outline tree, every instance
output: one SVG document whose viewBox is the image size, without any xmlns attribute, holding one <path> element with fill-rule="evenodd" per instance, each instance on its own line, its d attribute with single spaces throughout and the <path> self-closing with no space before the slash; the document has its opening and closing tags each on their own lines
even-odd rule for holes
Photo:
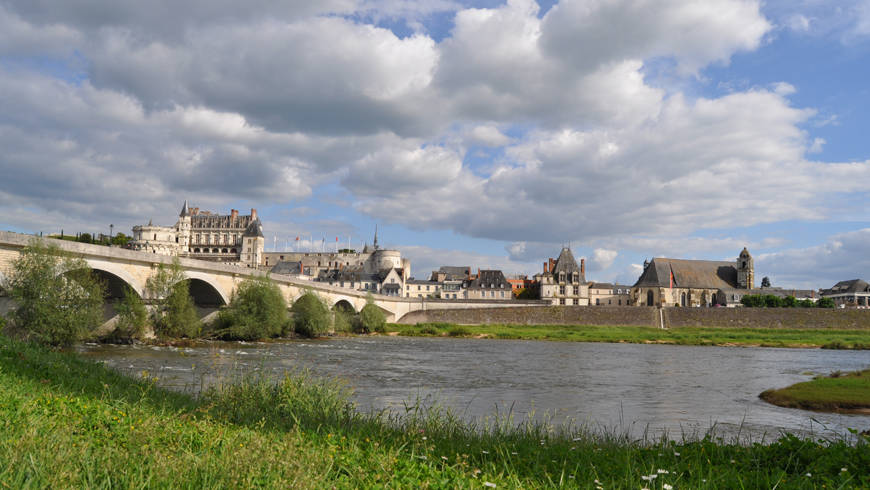
<svg viewBox="0 0 870 490">
<path fill-rule="evenodd" d="M 782 299 L 781 306 L 783 307 L 794 308 L 798 306 L 798 300 L 793 296 L 789 295 Z"/>
<path fill-rule="evenodd" d="M 219 313 L 219 322 L 223 330 L 219 332 L 218 336 L 228 339 L 247 340 L 253 340 L 279 336 L 288 322 L 287 304 L 278 286 L 267 277 L 256 277 L 242 282 L 234 293 L 229 305 Z"/>
<path fill-rule="evenodd" d="M 102 323 L 105 286 L 93 272 L 84 260 L 61 250 L 55 245 L 46 245 L 41 239 L 34 239 L 23 249 L 20 256 L 13 262 L 11 275 L 7 287 L 11 297 L 17 305 L 11 316 L 16 327 L 22 329 L 27 336 L 41 343 L 52 345 L 69 345 L 84 338 L 90 331 Z"/>
<path fill-rule="evenodd" d="M 763 296 L 764 300 L 764 306 L 770 308 L 776 308 L 782 306 L 782 299 L 777 296 L 768 294 Z"/>
<path fill-rule="evenodd" d="M 77 239 L 78 242 L 87 243 L 92 243 L 93 240 L 91 234 L 87 233 L 81 233 Z"/>
<path fill-rule="evenodd" d="M 314 293 L 309 291 L 296 300 L 292 307 L 294 331 L 299 335 L 305 337 L 313 338 L 327 333 L 330 325 L 330 313 L 328 308 L 320 298 Z"/>
<path fill-rule="evenodd" d="M 822 308 L 835 308 L 836 306 L 835 302 L 830 298 L 821 298 L 816 304 L 817 307 Z"/>
<path fill-rule="evenodd" d="M 178 259 L 174 258 L 171 266 L 159 265 L 157 271 L 147 280 L 146 287 L 152 299 L 154 306 L 152 317 L 156 334 L 169 337 L 196 336 L 200 330 L 200 322 L 192 299 L 189 292 L 189 283 L 185 278 Z"/>
<path fill-rule="evenodd" d="M 765 297 L 761 295 L 746 295 L 741 298 L 741 304 L 747 307 L 765 307 Z"/>
<path fill-rule="evenodd" d="M 128 236 L 121 232 L 115 234 L 111 239 L 111 244 L 118 246 L 126 246 L 132 238 Z"/>
<path fill-rule="evenodd" d="M 771 283 L 769 277 L 766 276 L 762 278 L 761 287 L 763 288 L 767 288 L 771 287 Z"/>
<path fill-rule="evenodd" d="M 112 333 L 117 337 L 130 339 L 132 338 L 141 339 L 144 335 L 145 328 L 148 321 L 148 313 L 143 300 L 131 287 L 124 287 L 124 297 L 117 301 L 115 309 L 118 314 L 118 318 L 115 331 Z"/>
<path fill-rule="evenodd" d="M 383 311 L 374 303 L 373 299 L 370 295 L 367 299 L 367 303 L 360 312 L 358 320 L 356 323 L 355 329 L 356 333 L 385 332 L 386 319 Z"/>
</svg>

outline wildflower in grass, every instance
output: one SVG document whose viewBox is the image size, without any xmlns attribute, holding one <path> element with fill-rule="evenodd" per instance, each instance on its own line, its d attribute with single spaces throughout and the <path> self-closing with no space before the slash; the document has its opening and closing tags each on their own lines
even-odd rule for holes
<svg viewBox="0 0 870 490">
<path fill-rule="evenodd" d="M 483 453 L 481 454 L 489 454 L 489 452 L 484 450 L 480 451 Z"/>
<path fill-rule="evenodd" d="M 848 468 L 847 467 L 843 467 L 842 469 L 841 467 L 841 472 L 847 472 L 848 470 Z"/>
<path fill-rule="evenodd" d="M 669 474 L 669 470 L 659 469 L 657 470 L 657 474 Z"/>
<path fill-rule="evenodd" d="M 482 484 L 486 487 L 495 488 L 498 486 L 496 484 L 491 482 L 486 481 Z"/>
<path fill-rule="evenodd" d="M 449 459 L 445 456 L 441 456 L 441 458 L 442 460 L 446 461 Z"/>
<path fill-rule="evenodd" d="M 656 474 L 652 474 L 650 475 L 645 475 L 641 476 L 641 479 L 645 481 L 652 481 L 656 479 L 658 475 Z"/>
<path fill-rule="evenodd" d="M 662 490 L 672 490 L 673 488 L 673 486 L 669 484 L 663 484 L 662 488 L 664 489 Z"/>
<path fill-rule="evenodd" d="M 674 455 L 678 457 L 680 456 L 680 453 L 678 452 L 674 452 Z"/>
<path fill-rule="evenodd" d="M 812 477 L 812 474 L 808 472 L 808 473 L 805 474 L 806 477 Z"/>
</svg>

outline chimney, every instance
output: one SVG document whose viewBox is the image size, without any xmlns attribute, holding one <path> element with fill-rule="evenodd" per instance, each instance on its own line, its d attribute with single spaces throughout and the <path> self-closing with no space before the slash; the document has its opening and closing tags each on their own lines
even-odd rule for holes
<svg viewBox="0 0 870 490">
<path fill-rule="evenodd" d="M 581 275 L 584 279 L 585 281 L 585 258 L 581 258 L 580 265 L 580 271 Z"/>
<path fill-rule="evenodd" d="M 555 259 L 551 258 L 549 260 L 549 270 L 551 273 L 554 272 L 555 264 Z"/>
<path fill-rule="evenodd" d="M 231 212 L 231 217 L 233 220 L 237 219 L 239 211 L 235 209 L 232 209 Z"/>
<path fill-rule="evenodd" d="M 543 262 L 543 273 L 545 274 L 549 272 L 548 266 L 548 262 L 544 261 L 546 262 Z"/>
<path fill-rule="evenodd" d="M 251 220 L 253 221 L 257 220 L 257 210 L 253 208 L 251 210 Z"/>
<path fill-rule="evenodd" d="M 300 276 L 304 274 L 303 264 L 301 260 L 299 263 L 300 268 L 299 269 Z"/>
</svg>

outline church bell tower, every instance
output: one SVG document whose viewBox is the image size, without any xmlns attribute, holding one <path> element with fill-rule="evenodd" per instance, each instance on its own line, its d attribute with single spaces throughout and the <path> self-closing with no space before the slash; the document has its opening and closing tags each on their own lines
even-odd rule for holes
<svg viewBox="0 0 870 490">
<path fill-rule="evenodd" d="M 745 246 L 737 260 L 737 277 L 738 287 L 742 289 L 754 289 L 754 266 L 752 257 Z"/>
</svg>

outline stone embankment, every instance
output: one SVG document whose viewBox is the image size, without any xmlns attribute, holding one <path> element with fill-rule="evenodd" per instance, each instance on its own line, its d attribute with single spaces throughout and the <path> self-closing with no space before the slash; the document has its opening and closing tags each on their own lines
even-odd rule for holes
<svg viewBox="0 0 870 490">
<path fill-rule="evenodd" d="M 819 329 L 870 329 L 870 310 L 809 309 L 799 308 L 664 308 L 661 315 L 657 308 L 644 307 L 584 306 L 555 306 L 551 307 L 522 307 L 506 309 L 487 308 L 477 309 L 431 310 L 411 312 L 403 317 L 398 323 L 407 324 L 440 322 L 470 325 L 487 324 L 563 325 L 635 326 L 659 327 L 663 323 L 668 328 L 691 327 L 766 328 Z"/>
</svg>

